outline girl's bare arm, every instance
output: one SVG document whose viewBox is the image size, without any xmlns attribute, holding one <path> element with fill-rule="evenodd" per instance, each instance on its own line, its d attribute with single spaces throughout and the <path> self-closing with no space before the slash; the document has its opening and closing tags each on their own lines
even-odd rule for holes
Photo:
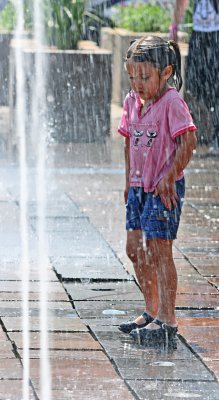
<svg viewBox="0 0 219 400">
<path fill-rule="evenodd" d="M 172 23 L 179 24 L 185 12 L 187 5 L 188 1 L 186 0 L 176 0 L 175 3 L 175 5 L 173 15 Z"/>
<path fill-rule="evenodd" d="M 124 152 L 125 160 L 125 188 L 124 195 L 125 203 L 127 202 L 129 186 L 129 182 L 130 164 L 130 140 L 129 138 L 125 138 Z"/>
<path fill-rule="evenodd" d="M 175 4 L 172 17 L 172 22 L 170 26 L 170 33 L 169 31 L 170 37 L 171 39 L 177 41 L 178 39 L 177 35 L 178 31 L 178 26 L 181 21 L 182 17 L 184 16 L 188 1 L 186 0 L 175 0 Z"/>
<path fill-rule="evenodd" d="M 172 165 L 166 176 L 159 182 L 155 191 L 155 195 L 159 195 L 162 201 L 166 208 L 170 209 L 177 206 L 177 202 L 178 198 L 175 188 L 174 184 L 177 177 L 180 173 L 187 165 L 192 157 L 193 151 L 196 147 L 197 141 L 196 137 L 195 132 L 189 131 L 181 135 L 176 138 L 177 144 L 176 154 Z"/>
</svg>

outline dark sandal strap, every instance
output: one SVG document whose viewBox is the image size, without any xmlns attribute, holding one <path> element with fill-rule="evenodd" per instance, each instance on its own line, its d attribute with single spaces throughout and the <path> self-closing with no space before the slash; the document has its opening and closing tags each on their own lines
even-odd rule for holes
<svg viewBox="0 0 219 400">
<path fill-rule="evenodd" d="M 176 333 L 178 329 L 179 328 L 175 327 L 170 326 L 163 322 L 157 319 L 154 319 L 153 322 L 154 323 L 161 327 L 163 329 L 167 331 L 176 331 Z"/>
<path fill-rule="evenodd" d="M 153 317 L 152 317 L 145 311 L 142 315 L 145 320 L 147 324 L 153 321 Z"/>
</svg>

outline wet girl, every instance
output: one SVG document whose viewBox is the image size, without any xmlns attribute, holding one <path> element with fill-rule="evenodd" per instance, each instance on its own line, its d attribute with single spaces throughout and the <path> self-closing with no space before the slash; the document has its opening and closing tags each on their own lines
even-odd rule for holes
<svg viewBox="0 0 219 400">
<path fill-rule="evenodd" d="M 167 42 L 158 37 L 148 36 L 134 41 L 128 50 L 125 65 L 130 80 L 131 90 L 126 97 L 124 103 L 123 113 L 118 130 L 125 138 L 126 185 L 124 194 L 126 206 L 127 254 L 133 263 L 136 275 L 145 300 L 145 311 L 132 322 L 123 323 L 118 327 L 122 332 L 128 333 L 135 339 L 143 343 L 165 341 L 167 337 L 171 340 L 175 338 L 177 327 L 175 316 L 175 304 L 177 284 L 177 276 L 172 253 L 173 241 L 176 237 L 180 218 L 185 186 L 183 170 L 188 163 L 196 146 L 195 126 L 193 122 L 187 106 L 178 93 L 182 85 L 181 70 L 181 60 L 178 45 L 173 41 Z"/>
</svg>

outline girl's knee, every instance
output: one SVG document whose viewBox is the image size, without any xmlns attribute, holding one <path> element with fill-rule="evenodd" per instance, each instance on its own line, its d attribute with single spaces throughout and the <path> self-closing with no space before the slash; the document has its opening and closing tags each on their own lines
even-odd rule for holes
<svg viewBox="0 0 219 400">
<path fill-rule="evenodd" d="M 133 263 L 137 263 L 141 262 L 145 259 L 145 255 L 144 250 L 141 244 L 136 244 L 136 246 L 130 245 L 127 243 L 126 249 L 126 253 L 129 258 Z"/>
<path fill-rule="evenodd" d="M 133 246 L 131 246 L 128 244 L 127 243 L 126 249 L 126 253 L 129 259 L 134 263 L 136 263 L 138 258 L 137 253 L 137 249 L 133 248 Z"/>
<path fill-rule="evenodd" d="M 143 251 L 143 243 L 142 236 L 141 232 L 137 231 L 132 231 L 134 232 L 129 232 L 127 236 L 126 251 L 126 253 L 129 258 L 133 263 L 137 263 L 139 259 L 140 257 L 141 259 L 141 254 Z"/>
</svg>

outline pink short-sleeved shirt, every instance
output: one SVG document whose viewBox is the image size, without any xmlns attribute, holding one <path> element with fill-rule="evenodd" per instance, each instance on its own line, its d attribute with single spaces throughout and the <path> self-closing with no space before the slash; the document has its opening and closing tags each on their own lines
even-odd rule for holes
<svg viewBox="0 0 219 400">
<path fill-rule="evenodd" d="M 169 88 L 161 97 L 148 105 L 143 115 L 141 115 L 141 110 L 142 104 L 139 95 L 132 91 L 126 96 L 123 108 L 123 112 L 118 129 L 119 133 L 125 137 L 130 138 L 130 185 L 144 187 L 144 192 L 150 192 L 154 191 L 158 183 L 166 174 L 170 168 L 175 157 L 176 145 L 175 137 L 189 131 L 195 131 L 196 129 L 186 104 L 175 88 Z M 183 175 L 183 170 L 177 178 L 178 181 Z"/>
</svg>

